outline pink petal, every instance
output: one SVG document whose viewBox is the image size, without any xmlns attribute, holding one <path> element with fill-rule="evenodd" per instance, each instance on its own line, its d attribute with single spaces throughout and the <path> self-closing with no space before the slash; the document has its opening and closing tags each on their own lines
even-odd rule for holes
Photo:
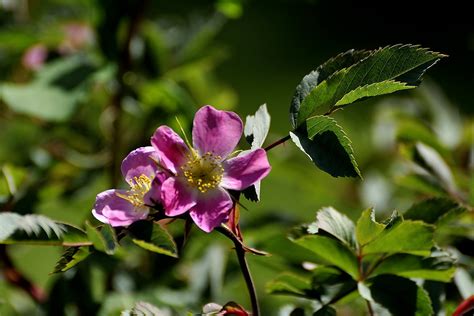
<svg viewBox="0 0 474 316">
<path fill-rule="evenodd" d="M 167 173 L 161 172 L 157 172 L 153 181 L 152 182 L 150 190 L 145 194 L 144 199 L 145 204 L 148 205 L 152 206 L 161 203 L 161 188 L 163 183 L 168 177 Z"/>
<path fill-rule="evenodd" d="M 183 214 L 196 204 L 196 198 L 197 192 L 186 185 L 174 177 L 170 177 L 162 184 L 161 189 L 161 198 L 165 212 L 166 216 L 177 216 Z"/>
<path fill-rule="evenodd" d="M 243 125 L 241 120 L 238 115 L 233 112 L 223 111 L 217 110 L 211 106 L 207 105 L 198 110 L 194 118 L 192 136 L 193 134 L 193 146 L 198 150 L 201 155 L 210 152 L 223 158 L 227 157 L 234 149 L 237 145 L 241 137 L 243 129 Z"/>
<path fill-rule="evenodd" d="M 199 228 L 206 232 L 211 232 L 216 227 L 223 223 L 228 219 L 233 203 L 231 197 L 224 189 L 219 188 L 214 190 L 206 192 L 205 194 L 200 194 L 198 198 L 197 203 L 190 211 L 190 216 Z"/>
<path fill-rule="evenodd" d="M 95 218 L 104 223 L 110 224 L 110 225 L 115 227 L 120 226 L 127 226 L 136 221 L 147 218 L 148 213 L 148 207 L 134 207 L 131 203 L 117 195 L 117 193 L 122 194 L 126 194 L 127 191 L 123 190 L 107 190 L 97 195 L 95 204 L 92 212 Z"/>
<path fill-rule="evenodd" d="M 160 126 L 155 132 L 151 139 L 151 142 L 156 151 L 157 151 L 160 158 L 161 165 L 173 173 L 176 174 L 180 166 L 186 161 L 186 156 L 189 152 L 188 147 L 178 134 L 175 133 L 172 129 L 167 126 Z"/>
<path fill-rule="evenodd" d="M 224 174 L 220 185 L 227 189 L 238 190 L 242 190 L 261 180 L 270 173 L 271 167 L 268 161 L 266 153 L 264 149 L 258 149 L 225 161 L 223 162 Z"/>
<path fill-rule="evenodd" d="M 135 177 L 140 177 L 142 174 L 150 178 L 153 178 L 158 169 L 156 161 L 158 160 L 158 154 L 155 149 L 151 146 L 137 148 L 129 153 L 125 159 L 122 162 L 121 168 L 122 174 L 126 181 L 129 182 Z"/>
</svg>

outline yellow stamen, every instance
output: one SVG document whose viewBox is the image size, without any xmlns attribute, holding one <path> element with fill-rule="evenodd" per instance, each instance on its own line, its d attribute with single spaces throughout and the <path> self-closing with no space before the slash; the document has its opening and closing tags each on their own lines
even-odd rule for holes
<svg viewBox="0 0 474 316">
<path fill-rule="evenodd" d="M 221 163 L 222 157 L 221 157 L 210 152 L 205 153 L 203 156 L 199 156 L 193 149 L 191 155 L 189 155 L 188 160 L 181 168 L 185 178 L 190 185 L 196 187 L 200 192 L 204 193 L 211 189 L 216 188 L 220 183 L 222 179 L 224 171 Z"/>
<path fill-rule="evenodd" d="M 136 207 L 144 206 L 144 197 L 146 193 L 150 190 L 152 180 L 148 177 L 143 174 L 138 177 L 135 177 L 129 181 L 131 189 L 124 194 L 116 193 L 116 195 L 128 201 Z"/>
</svg>

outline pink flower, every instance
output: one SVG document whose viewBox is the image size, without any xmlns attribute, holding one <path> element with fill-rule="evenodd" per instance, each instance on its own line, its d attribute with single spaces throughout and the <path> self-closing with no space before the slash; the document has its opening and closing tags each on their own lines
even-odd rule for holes
<svg viewBox="0 0 474 316">
<path fill-rule="evenodd" d="M 32 70 L 37 70 L 41 68 L 46 60 L 48 53 L 47 47 L 43 44 L 37 44 L 28 48 L 23 55 L 22 59 L 22 63 L 25 68 Z"/>
<path fill-rule="evenodd" d="M 198 227 L 205 231 L 209 232 L 227 220 L 233 204 L 231 197 L 227 190 L 235 190 L 240 191 L 259 181 L 269 173 L 271 168 L 268 162 L 265 150 L 261 149 L 246 152 L 234 157 L 231 154 L 239 142 L 243 129 L 243 124 L 236 113 L 217 110 L 211 106 L 204 106 L 196 113 L 193 124 L 193 147 L 188 146 L 172 129 L 166 126 L 159 127 L 151 138 L 151 142 L 159 156 L 162 167 L 171 175 L 161 185 L 161 201 L 167 216 L 178 216 L 188 211 L 191 217 Z"/>
<path fill-rule="evenodd" d="M 103 192 L 97 195 L 95 204 L 92 212 L 95 218 L 104 223 L 114 226 L 127 226 L 136 221 L 141 220 L 146 218 L 149 212 L 149 207 L 160 202 L 160 196 L 155 194 L 160 192 L 161 183 L 165 180 L 166 175 L 159 171 L 156 163 L 157 153 L 152 146 L 138 148 L 133 151 L 123 160 L 121 168 L 122 173 L 125 179 L 130 186 L 130 190 L 111 189 Z"/>
</svg>

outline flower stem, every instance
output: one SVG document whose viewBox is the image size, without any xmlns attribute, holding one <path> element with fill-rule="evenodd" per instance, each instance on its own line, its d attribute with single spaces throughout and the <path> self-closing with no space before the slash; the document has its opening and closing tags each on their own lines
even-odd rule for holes
<svg viewBox="0 0 474 316">
<path fill-rule="evenodd" d="M 290 139 L 290 135 L 288 135 L 284 137 L 271 144 L 264 148 L 266 152 L 267 151 L 268 151 L 275 147 L 284 143 L 288 140 Z"/>
<path fill-rule="evenodd" d="M 222 226 L 217 228 L 217 232 L 218 231 L 233 241 L 235 248 L 236 253 L 241 270 L 246 284 L 250 299 L 252 308 L 252 316 L 260 316 L 260 310 L 258 302 L 257 295 L 255 287 L 249 268 L 245 255 L 246 255 L 246 251 L 242 242 L 231 230 L 224 226 Z"/>
<path fill-rule="evenodd" d="M 374 314 L 372 306 L 370 302 L 371 301 L 366 300 L 367 305 L 368 313 L 370 316 L 374 316 Z"/>
</svg>

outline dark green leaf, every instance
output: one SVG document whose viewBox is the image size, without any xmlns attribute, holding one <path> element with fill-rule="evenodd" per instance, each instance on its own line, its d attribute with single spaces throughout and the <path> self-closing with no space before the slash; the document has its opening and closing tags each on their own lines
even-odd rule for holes
<svg viewBox="0 0 474 316">
<path fill-rule="evenodd" d="M 383 260 L 376 268 L 370 276 L 375 276 L 385 274 L 393 274 L 404 277 L 411 278 L 418 278 L 444 282 L 449 282 L 453 276 L 455 271 L 454 263 L 454 259 L 445 252 L 435 251 L 431 256 L 426 258 L 418 256 L 406 254 L 395 254 Z"/>
<path fill-rule="evenodd" d="M 14 111 L 18 113 L 34 116 L 45 120 L 56 121 L 63 121 L 69 118 L 74 112 L 76 105 L 76 97 L 75 95 L 55 87 L 36 84 L 21 85 L 15 84 L 3 84 L 0 91 L 1 97 L 6 104 Z"/>
<path fill-rule="evenodd" d="M 371 295 L 375 302 L 381 305 L 393 315 L 402 315 L 407 316 L 414 315 L 418 316 L 433 315 L 430 298 L 424 289 L 416 285 L 416 283 L 408 279 L 391 275 L 385 275 L 374 278 L 370 287 Z"/>
<path fill-rule="evenodd" d="M 64 272 L 70 269 L 88 257 L 90 253 L 89 249 L 86 245 L 81 247 L 71 247 L 67 248 L 60 258 L 55 267 L 52 273 Z"/>
<path fill-rule="evenodd" d="M 307 126 L 290 133 L 292 140 L 315 164 L 318 168 L 328 173 L 334 177 L 354 177 L 361 176 L 354 155 L 350 140 L 340 126 L 332 118 L 325 116 L 315 116 L 307 120 Z"/>
<path fill-rule="evenodd" d="M 449 217 L 455 216 L 463 213 L 468 210 L 457 203 L 457 202 L 448 198 L 430 198 L 414 204 L 404 213 L 404 218 L 412 220 L 420 220 L 430 224 L 435 224 L 441 221 L 445 221 Z"/>
<path fill-rule="evenodd" d="M 410 85 L 418 85 L 424 72 L 438 61 L 444 55 L 413 45 L 394 45 L 396 46 L 385 47 L 374 51 L 367 57 L 346 68 L 341 69 L 333 74 L 325 80 L 312 87 L 311 91 L 302 101 L 296 115 L 296 122 L 294 126 L 300 126 L 309 117 L 316 112 L 321 114 L 336 106 L 336 103 L 349 93 L 361 87 L 387 81 L 396 81 Z M 399 85 L 398 88 L 406 89 L 406 86 Z M 395 86 L 391 86 L 391 90 L 396 92 Z"/>
<path fill-rule="evenodd" d="M 356 229 L 356 234 L 358 243 L 362 246 L 368 243 L 378 236 L 377 235 L 383 231 L 386 225 L 379 223 L 375 220 L 375 212 L 373 208 L 371 208 L 364 211 L 360 217 L 357 222 Z"/>
<path fill-rule="evenodd" d="M 166 255 L 173 257 L 178 257 L 178 254 L 176 244 L 173 238 L 166 229 L 165 229 L 159 224 L 148 221 L 138 221 L 130 225 L 128 229 L 132 237 L 132 241 L 139 246 L 147 250 L 158 253 Z"/>
<path fill-rule="evenodd" d="M 314 313 L 313 312 L 313 316 L 337 316 L 336 311 L 333 307 L 329 306 L 325 306 L 323 307 Z"/>
<path fill-rule="evenodd" d="M 44 216 L 31 214 L 25 215 L 20 215 L 15 213 L 5 212 L 0 214 L 0 244 L 18 244 L 22 243 L 29 244 L 58 245 L 68 246 L 85 245 L 90 245 L 91 243 L 83 231 L 71 225 L 54 221 Z"/>
<path fill-rule="evenodd" d="M 28 84 L 19 84 L 5 83 L 0 88 L 0 96 L 3 100 L 13 111 L 51 121 L 64 121 L 71 117 L 75 110 L 78 103 L 83 99 L 89 79 L 96 69 L 90 62 L 79 57 L 65 58 L 44 66 L 38 74 L 37 78 Z"/>
<path fill-rule="evenodd" d="M 349 247 L 355 250 L 357 248 L 356 244 L 355 235 L 355 229 L 354 224 L 348 217 L 331 207 L 325 207 L 318 211 L 316 216 L 317 221 L 310 225 L 311 233 L 317 233 L 320 229 L 330 234 Z"/>
<path fill-rule="evenodd" d="M 330 59 L 313 71 L 304 77 L 297 87 L 292 99 L 290 109 L 290 117 L 293 128 L 298 128 L 298 120 L 301 104 L 305 99 L 317 85 L 325 80 L 334 73 L 342 69 L 350 66 L 356 63 L 370 54 L 370 51 L 362 51 L 350 50 L 340 54 Z"/>
<path fill-rule="evenodd" d="M 268 283 L 266 287 L 267 292 L 271 294 L 280 294 L 293 295 L 303 297 L 312 297 L 311 293 L 312 289 L 311 281 L 309 279 L 301 277 L 294 274 L 286 273 L 280 275 L 275 279 Z"/>
<path fill-rule="evenodd" d="M 342 243 L 332 238 L 318 235 L 312 235 L 308 236 L 305 236 L 295 240 L 295 243 L 309 250 L 322 258 L 327 262 L 345 271 L 355 279 L 358 277 L 358 266 L 357 259 L 354 253 Z"/>
<path fill-rule="evenodd" d="M 405 253 L 417 255 L 429 255 L 433 246 L 433 240 L 434 226 L 425 223 L 420 221 L 402 221 L 398 220 L 395 222 L 389 223 L 382 232 L 379 233 L 377 237 L 363 247 L 363 254 L 383 253 L 390 254 L 401 253 Z"/>
</svg>

